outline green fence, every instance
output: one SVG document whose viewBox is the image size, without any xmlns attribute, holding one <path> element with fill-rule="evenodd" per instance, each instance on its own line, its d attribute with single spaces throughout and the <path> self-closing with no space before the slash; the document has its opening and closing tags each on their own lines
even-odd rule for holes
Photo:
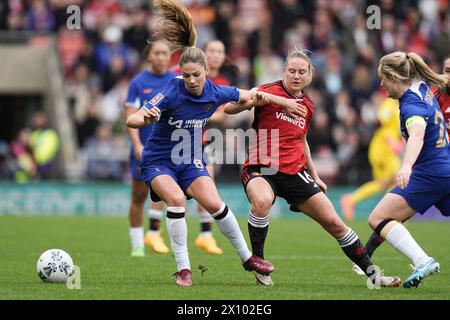
<svg viewBox="0 0 450 320">
<path fill-rule="evenodd" d="M 73 184 L 53 182 L 18 184 L 8 183 L 0 183 L 0 214 L 17 215 L 94 215 L 127 216 L 130 197 L 130 186 L 125 184 L 86 183 L 78 184 Z M 236 215 L 244 217 L 248 215 L 250 207 L 241 185 L 219 185 L 218 188 L 222 198 L 226 202 Z M 271 210 L 271 217 L 292 217 L 300 215 L 290 212 L 284 199 L 278 199 Z M 365 218 L 376 203 L 379 198 L 373 198 L 357 206 L 357 218 Z M 340 188 L 331 186 L 328 194 L 339 213 L 339 197 L 352 188 Z M 188 204 L 188 214 L 196 214 L 196 203 L 192 199 Z"/>
</svg>

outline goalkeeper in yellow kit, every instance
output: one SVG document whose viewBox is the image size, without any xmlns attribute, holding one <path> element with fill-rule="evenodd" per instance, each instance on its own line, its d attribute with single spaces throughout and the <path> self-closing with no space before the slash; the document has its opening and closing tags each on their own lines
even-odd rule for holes
<svg viewBox="0 0 450 320">
<path fill-rule="evenodd" d="M 355 205 L 365 200 L 382 192 L 386 192 L 395 185 L 395 178 L 396 174 L 400 168 L 401 162 L 399 155 L 402 149 L 403 145 L 399 129 L 400 125 L 398 100 L 390 98 L 386 98 L 382 103 L 378 111 L 378 115 L 380 126 L 376 131 L 370 143 L 368 154 L 369 161 L 372 167 L 372 172 L 373 180 L 364 184 L 352 193 L 342 196 L 340 200 L 341 207 L 344 217 L 348 220 L 353 220 L 355 213 Z"/>
</svg>

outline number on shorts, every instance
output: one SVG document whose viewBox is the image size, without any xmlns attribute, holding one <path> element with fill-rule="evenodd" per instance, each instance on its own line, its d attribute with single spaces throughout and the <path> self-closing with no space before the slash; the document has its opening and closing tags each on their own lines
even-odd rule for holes
<svg viewBox="0 0 450 320">
<path fill-rule="evenodd" d="M 439 137 L 437 141 L 436 142 L 436 147 L 438 148 L 442 148 L 445 146 L 446 146 L 448 138 L 447 136 L 447 132 L 445 131 L 444 124 L 444 118 L 442 113 L 438 110 L 436 110 L 434 119 L 434 123 L 437 125 L 439 122 Z M 444 135 L 445 133 L 445 137 Z"/>
<path fill-rule="evenodd" d="M 298 174 L 302 180 L 306 183 L 310 184 L 313 183 L 314 185 L 314 187 L 318 188 L 318 186 L 315 181 L 308 173 L 309 172 L 304 171 L 303 172 L 299 172 Z"/>
<path fill-rule="evenodd" d="M 305 171 L 301 172 L 298 173 L 298 174 L 305 183 L 314 183 L 314 179 Z"/>
<path fill-rule="evenodd" d="M 199 169 L 203 169 L 204 167 L 202 161 L 198 159 L 194 159 L 193 164 L 194 162 L 195 167 Z"/>
</svg>

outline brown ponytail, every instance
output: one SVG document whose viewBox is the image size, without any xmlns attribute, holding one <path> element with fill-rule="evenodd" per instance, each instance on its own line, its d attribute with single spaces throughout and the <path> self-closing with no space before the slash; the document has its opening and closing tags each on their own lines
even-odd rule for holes
<svg viewBox="0 0 450 320">
<path fill-rule="evenodd" d="M 154 0 L 154 5 L 156 12 L 160 15 L 161 19 L 159 25 L 159 31 L 156 35 L 165 39 L 170 45 L 171 50 L 174 51 L 183 48 L 185 49 L 180 58 L 179 67 L 189 62 L 198 63 L 206 67 L 206 57 L 204 53 L 201 49 L 195 47 L 197 37 L 197 33 L 191 16 L 185 7 L 175 0 Z"/>
</svg>

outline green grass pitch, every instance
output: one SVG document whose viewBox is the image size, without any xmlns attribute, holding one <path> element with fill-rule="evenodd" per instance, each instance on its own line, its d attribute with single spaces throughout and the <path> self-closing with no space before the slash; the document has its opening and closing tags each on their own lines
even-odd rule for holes
<svg viewBox="0 0 450 320">
<path fill-rule="evenodd" d="M 394 288 L 390 289 L 370 290 L 366 287 L 366 278 L 355 275 L 351 270 L 351 263 L 344 255 L 335 240 L 310 219 L 298 218 L 272 219 L 266 246 L 266 258 L 275 264 L 277 270 L 273 273 L 274 287 L 261 287 L 256 285 L 252 274 L 244 271 L 237 256 L 231 246 L 214 226 L 214 232 L 219 244 L 226 251 L 220 256 L 208 255 L 196 248 L 193 243 L 199 227 L 197 219 L 189 218 L 189 250 L 193 272 L 193 286 L 186 288 L 177 287 L 174 280 L 175 262 L 172 255 L 158 255 L 148 251 L 145 258 L 133 258 L 129 257 L 130 245 L 128 233 L 128 222 L 126 218 L 98 217 L 0 216 L 0 299 L 188 299 L 249 300 L 280 299 L 294 300 L 301 299 L 415 299 L 450 299 L 450 253 L 448 249 L 448 236 L 450 232 L 450 222 L 409 222 L 408 228 L 425 250 L 441 263 L 441 273 L 429 277 L 416 289 Z M 41 281 L 35 271 L 37 259 L 42 252 L 50 248 L 60 248 L 67 251 L 81 270 L 81 290 L 68 290 L 65 284 L 48 284 Z M 374 254 L 374 262 L 382 267 L 386 274 L 399 276 L 403 279 L 409 275 L 408 261 L 386 243 Z M 365 220 L 349 223 L 365 242 L 370 232 Z M 240 218 L 241 229 L 248 240 L 246 221 Z M 208 270 L 202 276 L 198 265 L 206 266 Z M 168 244 L 167 232 L 164 236 Z"/>
</svg>

